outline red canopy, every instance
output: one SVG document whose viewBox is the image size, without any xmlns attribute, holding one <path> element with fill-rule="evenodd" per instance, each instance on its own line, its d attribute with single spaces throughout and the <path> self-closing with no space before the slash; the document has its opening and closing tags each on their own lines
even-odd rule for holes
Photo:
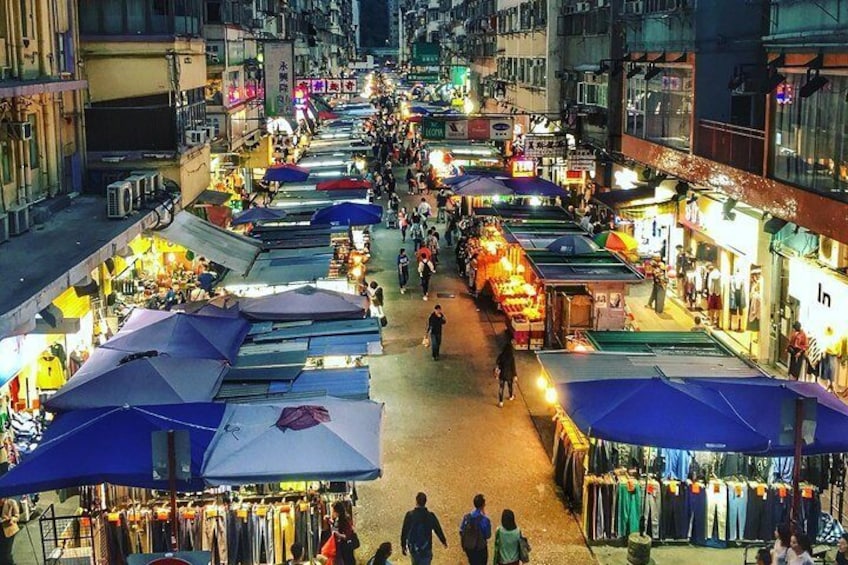
<svg viewBox="0 0 848 565">
<path fill-rule="evenodd" d="M 321 182 L 316 185 L 316 190 L 344 190 L 367 189 L 371 188 L 372 186 L 371 182 L 367 180 L 346 177 L 348 178 L 337 179 Z"/>
<path fill-rule="evenodd" d="M 326 111 L 319 111 L 318 114 L 318 118 L 322 120 L 331 120 L 335 119 L 339 117 L 338 115 L 332 112 Z"/>
</svg>

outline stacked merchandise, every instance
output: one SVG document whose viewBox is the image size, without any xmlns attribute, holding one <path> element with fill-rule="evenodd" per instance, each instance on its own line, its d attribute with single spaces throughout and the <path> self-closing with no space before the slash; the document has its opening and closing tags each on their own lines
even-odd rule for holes
<svg viewBox="0 0 848 565">
<path fill-rule="evenodd" d="M 589 540 L 610 540 L 624 538 L 640 529 L 640 522 L 644 522 L 645 534 L 656 540 L 688 540 L 695 544 L 720 546 L 730 542 L 772 540 L 776 525 L 788 522 L 793 497 L 791 485 L 793 462 L 792 458 L 772 458 L 638 447 L 592 439 L 587 456 L 588 472 L 583 483 L 583 526 Z M 802 471 L 800 527 L 813 539 L 817 538 L 821 511 L 820 494 L 828 485 L 828 472 L 833 462 L 829 456 L 805 457 Z"/>
</svg>

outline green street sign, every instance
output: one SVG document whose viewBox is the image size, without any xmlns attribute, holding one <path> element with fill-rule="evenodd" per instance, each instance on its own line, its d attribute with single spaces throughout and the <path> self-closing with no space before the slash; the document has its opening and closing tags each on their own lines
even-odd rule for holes
<svg viewBox="0 0 848 565">
<path fill-rule="evenodd" d="M 451 85 L 458 87 L 464 87 L 469 73 L 469 68 L 465 66 L 451 66 Z"/>
<path fill-rule="evenodd" d="M 440 45 L 436 43 L 418 42 L 413 44 L 412 49 L 412 64 L 416 66 L 432 66 L 439 65 L 440 59 Z"/>
<path fill-rule="evenodd" d="M 446 121 L 427 117 L 422 119 L 422 125 L 421 130 L 423 138 L 431 140 L 441 140 L 445 139 Z"/>
<path fill-rule="evenodd" d="M 414 82 L 421 82 L 427 84 L 437 84 L 439 81 L 439 74 L 436 72 L 421 72 L 419 73 L 409 73 L 407 76 L 408 80 Z"/>
</svg>

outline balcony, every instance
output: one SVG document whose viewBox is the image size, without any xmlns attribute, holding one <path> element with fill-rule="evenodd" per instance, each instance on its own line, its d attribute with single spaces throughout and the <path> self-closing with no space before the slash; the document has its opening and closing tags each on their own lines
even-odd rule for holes
<svg viewBox="0 0 848 565">
<path fill-rule="evenodd" d="M 743 170 L 758 175 L 764 175 L 765 132 L 761 130 L 708 120 L 699 120 L 696 141 L 695 154 L 705 158 Z"/>
</svg>

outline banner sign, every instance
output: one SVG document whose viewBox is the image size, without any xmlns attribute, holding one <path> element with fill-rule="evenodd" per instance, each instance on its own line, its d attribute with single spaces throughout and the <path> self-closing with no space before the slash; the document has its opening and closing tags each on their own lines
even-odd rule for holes
<svg viewBox="0 0 848 565">
<path fill-rule="evenodd" d="M 513 118 L 488 118 L 482 117 L 466 119 L 459 119 L 439 117 L 423 117 L 422 122 L 422 135 L 425 139 L 436 140 L 507 140 L 512 139 L 513 131 Z"/>
<path fill-rule="evenodd" d="M 297 86 L 304 89 L 313 94 L 343 94 L 358 93 L 358 88 L 357 80 L 354 78 L 336 79 L 338 78 L 303 78 L 297 80 Z"/>
<path fill-rule="evenodd" d="M 265 81 L 265 113 L 267 117 L 292 117 L 294 113 L 292 97 L 292 90 L 294 86 L 293 66 L 294 60 L 294 49 L 293 42 L 287 41 L 269 41 L 264 43 Z"/>
<path fill-rule="evenodd" d="M 526 134 L 524 137 L 524 153 L 525 157 L 534 159 L 539 158 L 552 157 L 566 157 L 568 150 L 568 139 L 564 136 L 560 136 L 540 134 Z"/>
<path fill-rule="evenodd" d="M 435 66 L 439 65 L 440 57 L 440 45 L 437 43 L 417 42 L 412 45 L 412 65 L 419 66 Z"/>
<path fill-rule="evenodd" d="M 437 84 L 439 81 L 439 73 L 435 72 L 421 72 L 419 73 L 409 73 L 407 76 L 407 80 L 411 82 L 419 82 L 427 84 Z"/>
<path fill-rule="evenodd" d="M 536 162 L 532 159 L 519 159 L 511 162 L 511 176 L 514 178 L 521 178 L 536 177 Z"/>
<path fill-rule="evenodd" d="M 596 163 L 594 151 L 590 149 L 574 149 L 568 156 L 567 167 L 569 170 L 582 171 L 591 171 L 595 169 Z"/>
</svg>

